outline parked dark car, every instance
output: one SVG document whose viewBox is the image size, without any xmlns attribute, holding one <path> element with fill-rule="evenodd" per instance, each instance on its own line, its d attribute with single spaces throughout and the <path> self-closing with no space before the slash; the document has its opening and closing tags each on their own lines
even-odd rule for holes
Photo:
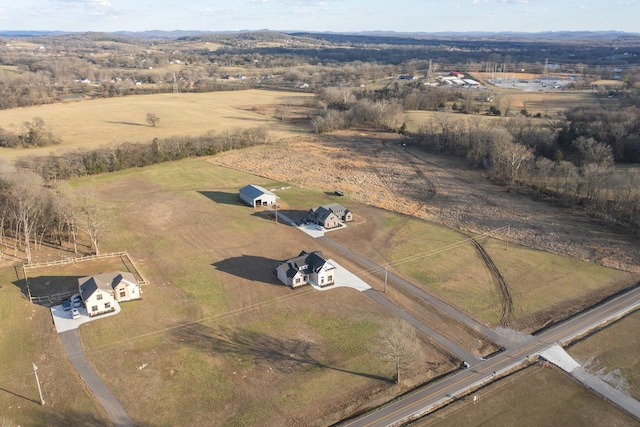
<svg viewBox="0 0 640 427">
<path fill-rule="evenodd" d="M 335 189 L 334 194 L 338 196 L 342 196 L 344 195 L 343 191 L 337 190 L 336 191 Z"/>
<path fill-rule="evenodd" d="M 71 310 L 71 304 L 69 299 L 64 299 L 62 302 L 62 304 L 64 311 L 68 311 Z"/>
</svg>

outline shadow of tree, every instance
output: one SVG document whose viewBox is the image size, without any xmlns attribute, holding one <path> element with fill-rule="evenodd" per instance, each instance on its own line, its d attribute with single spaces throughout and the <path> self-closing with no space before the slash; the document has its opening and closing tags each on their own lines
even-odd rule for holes
<svg viewBox="0 0 640 427">
<path fill-rule="evenodd" d="M 120 121 L 104 121 L 105 123 L 116 124 L 126 125 L 133 126 L 140 126 L 145 127 L 148 125 L 134 122 Z"/>
<path fill-rule="evenodd" d="M 240 255 L 242 256 L 229 258 L 216 262 L 211 265 L 223 272 L 237 276 L 246 279 L 274 285 L 279 283 L 274 273 L 279 261 L 259 256 L 247 255 Z"/>
<path fill-rule="evenodd" d="M 366 373 L 349 370 L 325 364 L 318 359 L 321 351 L 315 343 L 295 338 L 283 339 L 251 331 L 221 327 L 215 329 L 207 325 L 199 324 L 186 328 L 181 328 L 174 330 L 174 335 L 182 342 L 204 351 L 208 352 L 252 357 L 256 362 L 267 362 L 275 369 L 282 372 L 289 372 L 293 369 L 328 369 L 391 383 L 395 382 L 388 378 Z"/>
</svg>

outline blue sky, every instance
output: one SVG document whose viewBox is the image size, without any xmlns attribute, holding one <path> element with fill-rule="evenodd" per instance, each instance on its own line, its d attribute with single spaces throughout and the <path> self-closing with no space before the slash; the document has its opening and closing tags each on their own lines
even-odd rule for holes
<svg viewBox="0 0 640 427">
<path fill-rule="evenodd" d="M 571 30 L 614 30 L 640 33 L 640 0 L 370 0 L 116 0 L 10 0 L 0 2 L 0 30 L 126 31 L 163 30 L 202 30 L 213 31 L 269 29 L 278 30 L 335 31 L 339 32 L 377 30 L 405 32 L 472 31 L 518 31 L 531 32 Z"/>
</svg>

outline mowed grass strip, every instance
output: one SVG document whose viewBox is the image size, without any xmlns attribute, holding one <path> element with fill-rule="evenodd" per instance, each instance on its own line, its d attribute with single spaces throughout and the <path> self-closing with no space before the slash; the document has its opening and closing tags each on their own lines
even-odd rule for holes
<svg viewBox="0 0 640 427">
<path fill-rule="evenodd" d="M 63 142 L 59 145 L 38 148 L 20 149 L 0 148 L 0 154 L 7 159 L 30 155 L 47 155 L 52 152 L 63 152 L 78 149 L 92 149 L 120 144 L 125 142 L 150 143 L 155 138 L 166 138 L 172 136 L 198 136 L 211 131 L 217 132 L 258 127 L 267 127 L 270 137 L 276 139 L 293 136 L 307 131 L 290 124 L 250 110 L 255 105 L 288 105 L 292 108 L 303 105 L 313 95 L 307 94 L 259 90 L 217 92 L 194 94 L 188 93 L 119 97 L 12 109 L 0 111 L 0 128 L 17 133 L 24 132 L 23 123 L 37 117 L 44 119 L 46 129 Z M 156 114 L 160 120 L 156 127 L 149 125 L 145 119 L 149 112 Z"/>
<path fill-rule="evenodd" d="M 568 348 L 568 352 L 585 366 L 587 370 L 598 374 L 615 387 L 625 383 L 628 388 L 623 386 L 622 390 L 637 399 L 640 399 L 640 360 L 637 355 L 640 347 L 640 337 L 638 333 L 640 326 L 640 311 L 637 311 L 576 343 Z"/>
</svg>

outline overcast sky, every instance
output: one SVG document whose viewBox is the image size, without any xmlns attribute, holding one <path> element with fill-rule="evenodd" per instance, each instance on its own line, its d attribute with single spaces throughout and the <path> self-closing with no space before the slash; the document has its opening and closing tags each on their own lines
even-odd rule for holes
<svg viewBox="0 0 640 427">
<path fill-rule="evenodd" d="M 125 31 L 164 30 L 191 30 L 224 31 L 269 29 L 278 30 L 334 31 L 339 32 L 377 30 L 405 32 L 472 31 L 520 31 L 529 32 L 575 30 L 615 30 L 640 33 L 640 0 L 365 0 L 43 0 L 1 0 L 0 5 L 0 30 Z"/>
</svg>

